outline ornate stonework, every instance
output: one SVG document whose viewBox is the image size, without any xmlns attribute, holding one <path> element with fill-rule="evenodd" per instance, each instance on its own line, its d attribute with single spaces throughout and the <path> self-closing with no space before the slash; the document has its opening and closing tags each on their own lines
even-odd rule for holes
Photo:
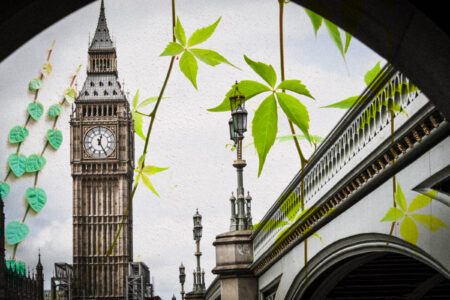
<svg viewBox="0 0 450 300">
<path fill-rule="evenodd" d="M 134 158 L 134 136 L 133 123 L 129 110 L 129 104 L 118 80 L 115 45 L 111 40 L 106 22 L 104 5 L 102 1 L 96 32 L 89 48 L 89 63 L 86 80 L 80 93 L 75 102 L 75 109 L 71 117 L 71 162 L 73 182 L 73 239 L 74 299 L 125 299 L 125 289 L 128 264 L 132 259 L 132 206 L 129 202 L 133 180 Z M 108 252 L 123 221 L 123 227 L 113 250 Z"/>
</svg>

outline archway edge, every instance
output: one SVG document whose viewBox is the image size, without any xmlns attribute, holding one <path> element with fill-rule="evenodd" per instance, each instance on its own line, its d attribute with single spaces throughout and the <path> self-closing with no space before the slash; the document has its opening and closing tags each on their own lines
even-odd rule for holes
<svg viewBox="0 0 450 300">
<path fill-rule="evenodd" d="M 309 260 L 308 265 L 308 282 L 314 282 L 321 274 L 340 261 L 352 257 L 364 254 L 388 252 L 386 253 L 395 253 L 405 255 L 423 263 L 431 267 L 450 280 L 450 271 L 423 250 L 412 245 L 399 238 L 383 234 L 373 233 L 368 233 L 349 237 L 339 240 L 323 249 L 319 253 Z M 284 299 L 289 300 L 300 299 L 303 294 L 306 290 L 305 283 L 305 269 L 303 268 L 297 273 Z"/>
<path fill-rule="evenodd" d="M 374 0 L 294 0 L 292 1 L 323 16 L 347 31 L 388 61 L 415 83 L 440 110 L 450 119 L 450 106 L 448 102 L 450 98 L 450 87 L 448 83 L 450 79 L 450 38 L 440 27 L 408 0 L 388 0 L 382 1 Z"/>
</svg>

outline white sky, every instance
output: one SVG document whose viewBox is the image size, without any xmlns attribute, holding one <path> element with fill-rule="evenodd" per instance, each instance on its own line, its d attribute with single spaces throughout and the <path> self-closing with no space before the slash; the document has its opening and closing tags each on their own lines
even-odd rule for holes
<svg viewBox="0 0 450 300">
<path fill-rule="evenodd" d="M 197 81 L 200 90 L 196 90 L 175 65 L 164 96 L 171 97 L 162 101 L 152 135 L 147 163 L 170 169 L 151 178 L 161 198 L 155 196 L 141 184 L 134 200 L 134 259 L 144 261 L 150 268 L 156 284 L 156 293 L 164 299 L 170 299 L 174 292 L 179 299 L 178 269 L 181 260 L 186 267 L 186 291 L 192 290 L 192 271 L 195 265 L 195 246 L 192 236 L 192 217 L 197 207 L 203 216 L 202 266 L 205 270 L 207 286 L 215 276 L 209 271 L 215 266 L 215 253 L 212 244 L 216 235 L 228 231 L 230 206 L 228 198 L 236 186 L 236 175 L 232 163 L 236 153 L 224 148 L 229 141 L 228 125 L 229 113 L 212 113 L 205 110 L 219 104 L 234 81 L 247 79 L 260 80 L 243 61 L 243 53 L 254 60 L 272 64 L 279 75 L 278 0 L 221 1 L 217 0 L 178 0 L 177 12 L 188 36 L 196 29 L 211 24 L 221 15 L 222 19 L 211 39 L 197 47 L 216 50 L 243 71 L 222 64 L 214 68 L 200 62 Z M 39 100 L 46 108 L 60 100 L 73 72 L 80 63 L 86 65 L 88 38 L 95 30 L 100 3 L 96 2 L 70 15 L 33 38 L 0 64 L 0 89 L 3 95 L 0 140 L 0 179 L 7 173 L 7 157 L 16 147 L 8 144 L 8 132 L 14 125 L 23 125 L 26 118 L 26 106 L 34 97 L 26 91 L 29 80 L 37 76 L 52 40 L 57 40 L 51 60 L 53 72 L 39 93 Z M 286 79 L 301 79 L 317 101 L 301 98 L 310 111 L 311 133 L 325 136 L 343 114 L 342 110 L 318 108 L 324 105 L 361 93 L 364 88 L 363 74 L 381 60 L 379 56 L 353 38 L 347 56 L 349 75 L 338 50 L 329 38 L 325 28 L 321 28 L 316 40 L 310 21 L 300 6 L 290 2 L 285 9 L 285 45 Z M 119 76 L 132 96 L 139 87 L 142 99 L 159 94 L 170 59 L 159 55 L 171 39 L 171 20 L 170 1 L 144 0 L 123 1 L 107 0 L 105 4 L 108 27 L 116 42 Z M 66 106 L 58 125 L 64 135 L 63 146 L 57 151 L 50 150 L 46 152 L 47 164 L 40 175 L 38 185 L 46 190 L 48 198 L 45 208 L 38 214 L 30 214 L 26 221 L 31 230 L 27 238 L 18 248 L 17 258 L 34 267 L 37 261 L 37 250 L 41 249 L 47 289 L 55 261 L 72 262 L 72 181 L 70 173 L 69 142 L 69 118 L 70 106 Z M 253 147 L 249 147 L 243 152 L 248 165 L 244 172 L 244 186 L 252 193 L 254 222 L 258 222 L 299 169 L 299 160 L 292 142 L 276 143 L 269 154 L 261 178 L 257 178 L 258 159 Z M 10 177 L 11 192 L 6 201 L 6 222 L 21 219 L 25 210 L 25 190 L 33 184 L 33 175 L 27 175 L 17 179 Z M 45 133 L 52 125 L 47 116 L 29 124 L 30 135 L 21 148 L 25 156 L 41 151 L 45 138 Z M 279 135 L 290 134 L 287 119 L 279 112 Z M 253 111 L 263 98 L 256 96 L 249 106 L 249 125 L 253 117 Z M 143 141 L 136 137 L 136 158 L 142 153 Z M 78 80 L 78 90 L 82 85 L 86 75 L 84 65 Z M 243 145 L 252 141 L 250 127 Z M 7 256 L 12 255 L 12 248 L 7 246 Z"/>
</svg>

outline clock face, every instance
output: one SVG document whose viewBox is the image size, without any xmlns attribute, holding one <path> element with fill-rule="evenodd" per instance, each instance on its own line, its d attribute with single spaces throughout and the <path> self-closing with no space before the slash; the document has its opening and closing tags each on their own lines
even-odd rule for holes
<svg viewBox="0 0 450 300">
<path fill-rule="evenodd" d="M 98 126 L 100 127 L 95 127 L 90 129 L 86 134 L 84 140 L 84 146 L 86 151 L 91 157 L 96 158 L 104 158 L 109 156 L 114 151 L 116 143 L 114 135 L 110 129 L 104 127 Z"/>
</svg>

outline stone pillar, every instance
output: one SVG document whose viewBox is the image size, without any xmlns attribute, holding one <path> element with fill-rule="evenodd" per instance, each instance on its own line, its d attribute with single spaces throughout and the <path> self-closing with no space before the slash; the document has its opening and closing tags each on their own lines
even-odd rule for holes
<svg viewBox="0 0 450 300">
<path fill-rule="evenodd" d="M 258 295 L 257 280 L 249 266 L 253 263 L 253 249 L 251 237 L 252 230 L 244 230 L 242 231 L 234 231 L 225 233 L 217 236 L 213 244 L 216 248 L 216 266 L 212 272 L 218 275 L 221 283 L 221 300 L 258 300 Z"/>
<path fill-rule="evenodd" d="M 188 300 L 205 300 L 205 291 L 191 291 L 185 295 L 185 299 Z"/>
</svg>

